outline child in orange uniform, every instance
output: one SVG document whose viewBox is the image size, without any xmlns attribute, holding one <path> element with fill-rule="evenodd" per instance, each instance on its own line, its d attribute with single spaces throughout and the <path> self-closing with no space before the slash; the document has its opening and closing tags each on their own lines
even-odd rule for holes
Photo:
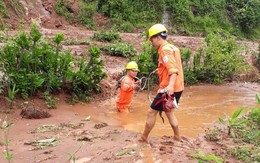
<svg viewBox="0 0 260 163">
<path fill-rule="evenodd" d="M 120 88 L 119 91 L 116 102 L 116 106 L 119 112 L 123 112 L 127 113 L 129 112 L 129 108 L 131 104 L 134 92 L 135 87 L 137 87 L 139 86 L 139 82 L 135 82 L 134 78 L 138 75 L 137 74 L 139 71 L 137 63 L 134 61 L 130 61 L 126 66 L 126 74 L 121 80 Z"/>
</svg>

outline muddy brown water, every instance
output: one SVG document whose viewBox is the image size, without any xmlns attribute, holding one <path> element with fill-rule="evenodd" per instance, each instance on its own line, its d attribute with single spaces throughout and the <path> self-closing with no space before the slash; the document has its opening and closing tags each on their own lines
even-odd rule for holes
<svg viewBox="0 0 260 163">
<path fill-rule="evenodd" d="M 241 107 L 250 108 L 257 106 L 256 105 L 255 95 L 260 91 L 260 85 L 256 83 L 229 83 L 231 84 L 219 85 L 201 85 L 186 87 L 179 105 L 181 111 L 174 111 L 178 119 L 181 133 L 183 135 L 195 137 L 200 133 L 202 133 L 215 122 L 218 122 L 218 117 L 225 118 L 225 114 L 230 116 L 235 110 Z M 138 93 L 134 96 L 133 102 L 131 108 L 131 112 L 127 114 L 123 113 L 118 113 L 115 108 L 115 98 L 105 100 L 97 106 L 93 105 L 95 109 L 83 109 L 84 106 L 80 105 L 74 106 L 73 110 L 79 114 L 90 115 L 95 121 L 108 123 L 109 125 L 120 126 L 132 131 L 138 132 L 142 133 L 145 123 L 148 109 L 150 105 L 147 92 L 143 91 Z M 173 133 L 165 115 L 163 115 L 165 119 L 165 123 L 163 124 L 161 119 L 158 114 L 155 126 L 151 133 L 152 136 L 172 135 Z M 154 92 L 151 93 L 151 99 L 155 96 Z"/>
</svg>

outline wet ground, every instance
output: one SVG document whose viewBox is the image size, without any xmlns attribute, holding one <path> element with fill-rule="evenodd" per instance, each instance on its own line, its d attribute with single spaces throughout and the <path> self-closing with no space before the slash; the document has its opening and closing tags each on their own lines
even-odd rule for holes
<svg viewBox="0 0 260 163">
<path fill-rule="evenodd" d="M 212 122 L 217 122 L 219 117 L 224 118 L 225 114 L 230 115 L 237 109 L 241 107 L 247 107 L 245 108 L 256 106 L 255 96 L 257 92 L 260 92 L 260 84 L 244 83 L 231 83 L 224 85 L 201 85 L 186 87 L 179 104 L 180 110 L 176 110 L 175 113 L 179 121 L 180 129 L 181 133 L 188 136 L 195 137 L 200 133 L 204 132 L 205 129 L 212 126 Z M 115 110 L 115 98 L 105 100 L 98 106 L 97 110 L 85 110 L 78 108 L 74 108 L 73 110 L 78 110 L 80 114 L 91 115 L 98 121 L 102 121 L 106 120 L 110 125 L 121 126 L 129 130 L 137 132 L 142 132 L 145 122 L 147 113 L 150 103 L 147 92 L 143 91 L 138 93 L 134 97 L 131 108 L 131 112 L 129 114 L 119 113 Z M 172 135 L 173 133 L 168 123 L 165 115 L 164 114 L 165 122 L 163 125 L 161 118 L 157 116 L 156 124 L 151 134 L 155 136 Z M 154 97 L 154 93 L 149 96 Z"/>
<path fill-rule="evenodd" d="M 148 145 L 137 142 L 143 130 L 146 118 L 146 112 L 150 104 L 146 91 L 140 92 L 134 97 L 131 112 L 127 114 L 118 113 L 115 108 L 115 98 L 109 99 L 105 99 L 100 103 L 95 103 L 70 105 L 63 101 L 58 104 L 57 109 L 50 110 L 52 117 L 43 119 L 32 120 L 30 119 L 22 119 L 20 115 L 20 109 L 15 109 L 13 114 L 8 114 L 8 120 L 14 124 L 9 131 L 9 149 L 11 154 L 14 154 L 12 162 L 17 163 L 39 162 L 50 163 L 55 163 L 68 162 L 69 154 L 76 154 L 78 163 L 89 162 L 135 162 L 139 163 L 168 162 L 197 162 L 189 156 L 199 148 L 210 153 L 214 150 L 222 150 L 222 148 L 209 144 L 202 139 L 196 137 L 198 133 L 203 133 L 206 128 L 211 126 L 220 117 L 224 117 L 224 113 L 230 115 L 238 108 L 242 106 L 247 107 L 251 107 L 256 106 L 255 99 L 256 93 L 260 92 L 260 85 L 249 83 L 233 83 L 219 86 L 211 85 L 202 85 L 186 87 L 185 91 L 179 105 L 181 110 L 175 112 L 179 122 L 181 134 L 187 138 L 180 142 L 174 142 L 171 137 L 173 134 L 167 120 L 164 125 L 158 115 L 155 127 L 152 131 L 149 144 Z M 31 145 L 31 143 L 40 140 L 55 140 L 55 144 L 45 147 L 39 147 Z M 35 132 L 36 129 L 44 126 L 56 126 L 56 129 L 48 132 Z M 1 129 L 1 135 L 0 150 L 4 152 L 5 146 L 3 143 L 6 139 L 4 137 L 4 131 Z M 0 121 L 1 125 L 6 118 L 5 113 L 0 113 Z M 1 154 L 0 162 L 7 162 Z M 81 146 L 82 141 L 85 143 Z M 151 97 L 155 96 L 152 93 Z M 89 120 L 84 119 L 89 118 Z"/>
</svg>

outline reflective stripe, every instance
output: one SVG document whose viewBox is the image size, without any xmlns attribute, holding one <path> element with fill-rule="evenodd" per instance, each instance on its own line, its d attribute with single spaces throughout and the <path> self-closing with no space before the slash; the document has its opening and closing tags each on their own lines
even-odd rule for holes
<svg viewBox="0 0 260 163">
<path fill-rule="evenodd" d="M 158 72 L 160 85 L 159 83 L 160 90 L 159 88 L 158 92 L 162 89 L 168 86 L 170 78 L 170 74 L 171 75 L 175 73 L 177 74 L 174 85 L 174 92 L 179 92 L 184 90 L 184 80 L 182 64 L 181 59 L 181 55 L 179 49 L 173 45 L 168 43 L 162 45 L 161 46 L 158 50 L 159 57 L 158 60 Z M 168 62 L 164 62 L 165 58 L 169 59 L 166 61 Z"/>
</svg>

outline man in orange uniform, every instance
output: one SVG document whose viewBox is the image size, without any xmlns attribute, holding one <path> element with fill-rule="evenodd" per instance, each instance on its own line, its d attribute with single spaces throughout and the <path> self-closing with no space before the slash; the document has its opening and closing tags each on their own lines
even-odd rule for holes
<svg viewBox="0 0 260 163">
<path fill-rule="evenodd" d="M 139 83 L 134 81 L 134 79 L 139 71 L 137 63 L 134 61 L 130 61 L 126 66 L 126 74 L 121 80 L 120 89 L 117 98 L 116 102 L 116 106 L 119 112 L 123 112 L 127 113 L 129 112 L 129 108 L 131 104 L 134 92 L 134 89 L 136 86 L 137 88 Z"/>
<path fill-rule="evenodd" d="M 147 119 L 144 131 L 141 137 L 140 141 L 148 142 L 148 136 L 155 124 L 157 114 L 159 111 L 163 111 L 163 103 L 161 99 L 163 91 L 167 91 L 167 95 L 174 95 L 176 99 L 177 103 L 178 103 L 182 93 L 184 89 L 184 77 L 183 72 L 180 52 L 178 48 L 171 44 L 166 41 L 168 35 L 168 31 L 163 24 L 154 24 L 149 30 L 149 41 L 151 41 L 152 45 L 158 52 L 159 57 L 158 60 L 158 68 L 154 72 L 158 74 L 159 78 L 159 88 L 157 94 L 152 103 L 151 107 L 148 111 Z M 179 128 L 177 119 L 174 114 L 172 109 L 170 112 L 165 112 L 166 115 L 173 130 L 174 134 L 174 140 L 180 140 Z"/>
</svg>

